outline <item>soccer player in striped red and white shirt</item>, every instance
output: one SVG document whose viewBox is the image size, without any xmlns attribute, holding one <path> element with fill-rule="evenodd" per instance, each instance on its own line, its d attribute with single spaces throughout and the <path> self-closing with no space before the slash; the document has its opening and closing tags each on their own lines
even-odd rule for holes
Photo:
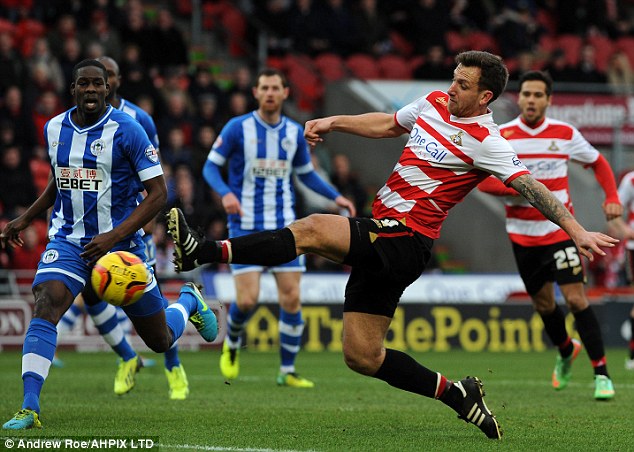
<svg viewBox="0 0 634 452">
<path fill-rule="evenodd" d="M 623 176 L 618 187 L 618 191 L 621 202 L 624 203 L 627 223 L 626 227 L 634 228 L 634 171 L 630 171 Z M 628 237 L 625 247 L 627 252 L 626 256 L 627 262 L 628 278 L 631 285 L 634 281 L 634 237 Z M 630 370 L 634 370 L 634 306 L 630 312 L 630 331 L 631 333 L 629 343 L 629 356 L 626 360 L 625 365 L 626 369 Z M 621 231 L 628 232 L 629 231 L 621 226 Z"/>
<path fill-rule="evenodd" d="M 585 230 L 555 196 L 542 184 L 534 180 L 508 143 L 500 135 L 488 106 L 504 91 L 509 73 L 500 58 L 486 52 L 470 51 L 459 54 L 453 80 L 447 92 L 434 91 L 404 107 L 393 115 L 379 112 L 350 116 L 335 116 L 307 121 L 304 135 L 312 146 L 322 140 L 322 135 L 332 131 L 340 131 L 371 138 L 390 138 L 408 134 L 409 139 L 391 176 L 374 201 L 372 218 L 348 218 L 335 215 L 317 214 L 301 219 L 282 229 L 253 234 L 218 242 L 204 241 L 192 232 L 177 209 L 172 209 L 168 216 L 168 226 L 175 243 L 177 271 L 188 271 L 203 263 L 218 261 L 274 265 L 294 259 L 299 254 L 314 253 L 352 267 L 345 295 L 343 323 L 343 349 L 345 362 L 353 371 L 380 379 L 397 388 L 440 400 L 456 411 L 462 419 L 476 425 L 491 439 L 501 439 L 499 424 L 484 402 L 481 381 L 474 377 L 452 382 L 440 373 L 424 367 L 406 353 L 385 348 L 384 341 L 402 291 L 420 276 L 430 258 L 432 245 L 449 210 L 491 173 L 520 192 L 553 221 L 561 225 L 574 239 L 583 254 L 592 259 L 591 251 L 603 255 L 602 246 L 612 246 L 617 241 L 604 234 Z"/>
<path fill-rule="evenodd" d="M 614 388 L 608 374 L 604 347 L 600 326 L 585 294 L 585 275 L 577 247 L 569 235 L 556 224 L 550 221 L 515 190 L 506 187 L 497 180 L 489 178 L 479 185 L 480 190 L 496 195 L 505 195 L 506 215 L 506 228 L 510 238 L 519 271 L 536 310 L 543 320 L 547 336 L 560 349 L 552 376 L 553 387 L 557 390 L 566 388 L 571 377 L 571 365 L 581 350 L 581 343 L 571 338 L 566 329 L 564 312 L 556 302 L 555 287 L 557 283 L 569 309 L 573 314 L 580 337 L 587 350 L 595 375 L 595 397 L 598 401 L 614 398 Z M 546 111 L 551 102 L 553 81 L 548 72 L 530 71 L 520 76 L 520 90 L 517 102 L 521 112 L 519 117 L 500 126 L 501 133 L 509 142 L 536 179 L 544 184 L 569 210 L 573 212 L 568 180 L 568 163 L 573 161 L 593 170 L 595 177 L 605 193 L 603 208 L 607 221 L 619 218 L 623 212 L 617 191 L 614 175 L 608 162 L 572 125 L 546 117 Z"/>
</svg>

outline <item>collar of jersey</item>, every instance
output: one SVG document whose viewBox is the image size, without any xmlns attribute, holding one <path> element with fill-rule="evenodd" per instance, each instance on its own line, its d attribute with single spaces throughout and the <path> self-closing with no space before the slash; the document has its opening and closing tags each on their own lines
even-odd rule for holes
<svg viewBox="0 0 634 452">
<path fill-rule="evenodd" d="M 526 124 L 518 117 L 517 119 L 518 127 L 523 131 L 530 135 L 537 135 L 545 130 L 549 125 L 549 121 L 548 117 L 544 117 L 544 121 L 538 127 L 534 128 L 530 127 Z"/>
<path fill-rule="evenodd" d="M 258 111 L 253 111 L 253 116 L 257 122 L 261 124 L 262 126 L 272 130 L 277 130 L 281 128 L 284 124 L 286 121 L 286 117 L 282 114 L 281 117 L 280 122 L 274 126 L 266 122 L 261 118 L 257 112 Z"/>
<path fill-rule="evenodd" d="M 468 124 L 475 123 L 489 122 L 492 121 L 492 111 L 488 108 L 486 114 L 470 117 L 457 117 L 453 115 L 450 115 L 450 121 L 458 123 Z"/>
<path fill-rule="evenodd" d="M 77 108 L 76 106 L 70 109 L 67 113 L 67 117 L 69 122 L 76 132 L 80 133 L 84 133 L 101 126 L 108 118 L 114 108 L 112 105 L 108 105 L 106 112 L 102 116 L 96 123 L 84 128 L 81 128 L 72 121 L 72 112 Z"/>
</svg>

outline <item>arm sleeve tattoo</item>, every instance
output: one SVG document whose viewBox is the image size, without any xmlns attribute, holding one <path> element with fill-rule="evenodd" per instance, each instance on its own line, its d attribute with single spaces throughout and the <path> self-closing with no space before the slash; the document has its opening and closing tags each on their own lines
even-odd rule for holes
<svg viewBox="0 0 634 452">
<path fill-rule="evenodd" d="M 560 226 L 563 219 L 569 219 L 573 218 L 571 214 L 561 202 L 540 182 L 529 175 L 521 175 L 512 181 L 510 185 L 528 200 L 527 201 L 540 211 L 544 216 L 554 223 Z"/>
</svg>

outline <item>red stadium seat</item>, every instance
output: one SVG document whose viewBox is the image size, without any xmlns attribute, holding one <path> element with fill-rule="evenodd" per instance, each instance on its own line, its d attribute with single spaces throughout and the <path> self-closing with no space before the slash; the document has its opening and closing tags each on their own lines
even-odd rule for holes
<svg viewBox="0 0 634 452">
<path fill-rule="evenodd" d="M 383 55 L 378 60 L 378 64 L 382 79 L 407 80 L 412 78 L 412 71 L 407 61 L 403 57 L 396 55 Z"/>
<path fill-rule="evenodd" d="M 454 54 L 460 53 L 462 51 L 467 50 L 468 45 L 463 35 L 458 32 L 452 31 L 448 31 L 445 35 L 445 40 L 449 53 Z"/>
<path fill-rule="evenodd" d="M 395 31 L 391 31 L 389 34 L 391 44 L 395 52 L 405 56 L 410 56 L 414 52 L 414 48 L 410 41 L 409 41 L 401 34 Z"/>
<path fill-rule="evenodd" d="M 592 45 L 593 45 L 596 50 L 595 57 L 596 64 L 599 71 L 604 72 L 607 68 L 610 59 L 615 49 L 615 44 L 612 40 L 605 36 L 599 35 L 588 37 L 587 42 Z"/>
<path fill-rule="evenodd" d="M 353 75 L 358 78 L 366 80 L 369 79 L 376 79 L 380 78 L 380 73 L 376 59 L 366 54 L 353 54 L 346 59 L 346 65 Z"/>
<path fill-rule="evenodd" d="M 319 105 L 323 96 L 323 85 L 315 70 L 312 66 L 312 63 L 308 57 L 303 56 L 287 58 L 288 64 L 287 76 L 292 88 L 291 94 L 294 98 L 299 109 L 304 111 L 311 112 Z M 309 64 L 301 64 L 303 60 L 307 60 Z"/>
<path fill-rule="evenodd" d="M 496 54 L 499 53 L 499 49 L 497 43 L 494 39 L 490 34 L 485 32 L 476 31 L 469 34 L 464 38 L 466 42 L 471 49 L 476 50 L 488 51 Z"/>
<path fill-rule="evenodd" d="M 567 64 L 571 66 L 576 66 L 580 59 L 580 52 L 583 45 L 583 39 L 577 35 L 565 34 L 560 36 L 557 40 L 558 47 L 564 51 L 566 58 Z"/>
<path fill-rule="evenodd" d="M 551 55 L 550 54 L 558 48 L 557 38 L 549 35 L 543 35 L 539 40 L 539 47 L 543 53 Z"/>
<path fill-rule="evenodd" d="M 267 67 L 274 68 L 284 72 L 286 71 L 286 61 L 283 57 L 275 56 L 269 56 L 266 63 Z"/>
<path fill-rule="evenodd" d="M 634 37 L 620 37 L 616 42 L 616 49 L 623 51 L 627 55 L 631 65 L 634 66 Z"/>
<path fill-rule="evenodd" d="M 313 63 L 316 68 L 323 79 L 328 82 L 332 81 L 336 81 L 346 77 L 347 73 L 346 72 L 344 60 L 339 55 L 331 53 L 324 53 L 317 56 L 313 59 Z"/>
</svg>

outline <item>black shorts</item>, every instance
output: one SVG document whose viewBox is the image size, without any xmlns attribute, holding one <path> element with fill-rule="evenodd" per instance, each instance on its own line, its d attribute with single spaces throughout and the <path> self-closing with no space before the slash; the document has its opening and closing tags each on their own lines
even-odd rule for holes
<svg viewBox="0 0 634 452">
<path fill-rule="evenodd" d="M 529 294 L 534 295 L 548 282 L 556 282 L 560 285 L 575 283 L 586 283 L 586 278 L 582 263 L 582 258 L 576 246 L 572 240 L 561 242 L 544 246 L 526 247 L 513 243 L 513 250 L 520 275 Z"/>
<path fill-rule="evenodd" d="M 393 219 L 350 218 L 351 238 L 350 251 L 344 262 L 352 267 L 345 294 L 344 312 L 360 312 L 385 316 L 392 318 L 403 291 L 420 276 L 431 256 L 432 239 L 414 231 L 397 220 Z"/>
</svg>

